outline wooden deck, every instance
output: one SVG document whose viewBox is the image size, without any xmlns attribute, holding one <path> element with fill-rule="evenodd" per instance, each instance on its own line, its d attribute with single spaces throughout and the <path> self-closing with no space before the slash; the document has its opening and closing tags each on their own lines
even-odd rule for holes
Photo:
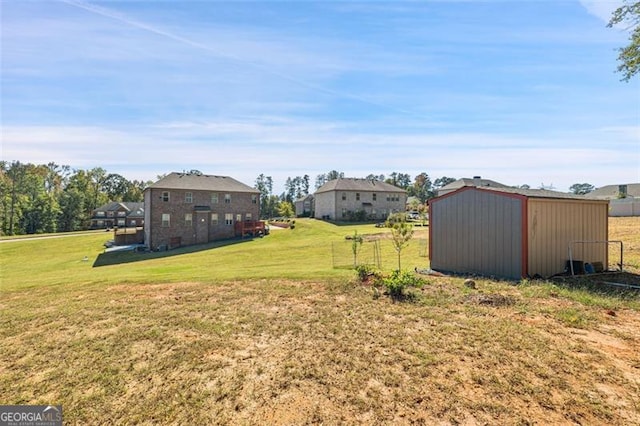
<svg viewBox="0 0 640 426">
<path fill-rule="evenodd" d="M 240 237 L 249 236 L 261 236 L 267 234 L 267 229 L 264 221 L 243 221 L 241 222 L 235 222 L 235 235 Z"/>
</svg>

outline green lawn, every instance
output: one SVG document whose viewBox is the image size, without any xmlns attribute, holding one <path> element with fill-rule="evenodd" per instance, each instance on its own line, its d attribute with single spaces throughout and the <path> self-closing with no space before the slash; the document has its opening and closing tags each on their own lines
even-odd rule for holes
<svg viewBox="0 0 640 426">
<path fill-rule="evenodd" d="M 282 278 L 303 280 L 342 279 L 353 277 L 353 271 L 343 266 L 352 264 L 351 244 L 344 239 L 356 231 L 360 234 L 385 234 L 388 230 L 369 225 L 350 225 L 340 226 L 310 219 L 298 219 L 294 229 L 274 230 L 264 238 L 225 241 L 202 246 L 193 246 L 160 253 L 105 253 L 102 244 L 112 236 L 104 233 L 64 238 L 34 239 L 0 243 L 0 266 L 2 273 L 2 289 L 6 291 L 24 288 L 54 285 L 75 285 L 120 283 L 195 282 L 219 282 L 227 280 Z M 420 230 L 402 254 L 403 268 L 426 267 L 428 261 L 424 252 L 427 230 Z M 389 271 L 397 268 L 397 256 L 388 238 L 380 240 L 381 268 Z M 334 257 L 336 253 L 342 262 L 341 267 L 334 268 Z M 366 244 L 361 253 L 364 258 L 370 244 Z"/>
</svg>

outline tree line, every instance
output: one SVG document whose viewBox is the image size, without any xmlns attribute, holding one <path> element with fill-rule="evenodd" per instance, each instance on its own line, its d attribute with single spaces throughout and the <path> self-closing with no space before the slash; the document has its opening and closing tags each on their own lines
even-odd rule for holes
<svg viewBox="0 0 640 426">
<path fill-rule="evenodd" d="M 99 167 L 86 170 L 74 169 L 66 165 L 59 165 L 52 162 L 45 165 L 36 165 L 28 163 L 0 161 L 0 234 L 5 235 L 15 235 L 74 231 L 87 229 L 93 212 L 96 208 L 111 201 L 142 202 L 144 188 L 151 183 L 137 180 L 130 181 L 119 174 L 110 173 Z"/>
</svg>

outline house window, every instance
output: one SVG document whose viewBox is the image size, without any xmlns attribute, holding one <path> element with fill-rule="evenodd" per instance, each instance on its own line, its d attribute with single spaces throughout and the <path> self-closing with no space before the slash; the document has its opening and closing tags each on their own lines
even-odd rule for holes
<svg viewBox="0 0 640 426">
<path fill-rule="evenodd" d="M 342 194 L 342 200 L 345 201 L 346 199 L 346 194 L 344 191 Z"/>
<path fill-rule="evenodd" d="M 109 211 L 108 213 L 107 211 L 107 215 L 108 217 L 112 217 L 114 216 L 114 212 L 113 211 Z"/>
<path fill-rule="evenodd" d="M 218 193 L 212 193 L 211 196 L 211 203 L 213 204 L 217 204 L 218 202 Z"/>
<path fill-rule="evenodd" d="M 118 214 L 119 217 L 124 217 L 126 214 L 127 213 L 123 211 L 119 211 Z"/>
<path fill-rule="evenodd" d="M 225 194 L 224 201 L 227 205 L 228 204 L 231 202 L 231 194 Z"/>
<path fill-rule="evenodd" d="M 136 225 L 136 220 L 131 220 L 130 225 L 130 226 L 135 227 Z"/>
<path fill-rule="evenodd" d="M 166 192 L 163 192 L 161 197 L 162 201 L 167 202 L 170 200 L 170 193 L 168 191 L 164 191 Z"/>
<path fill-rule="evenodd" d="M 225 216 L 225 224 L 228 225 L 232 225 L 233 223 L 233 214 L 229 213 L 226 213 Z"/>
<path fill-rule="evenodd" d="M 100 217 L 104 217 L 105 216 L 105 212 L 103 211 L 97 211 L 96 214 L 96 216 Z"/>
<path fill-rule="evenodd" d="M 193 201 L 193 196 L 192 192 L 186 192 L 185 195 L 185 203 L 192 203 Z"/>
<path fill-rule="evenodd" d="M 212 225 L 218 225 L 219 222 L 218 213 L 212 213 L 211 216 L 211 221 Z"/>
<path fill-rule="evenodd" d="M 192 213 L 186 213 L 185 216 L 185 225 L 188 226 L 192 226 Z"/>
<path fill-rule="evenodd" d="M 123 219 L 118 219 L 117 224 L 119 226 L 125 226 L 125 220 Z"/>
<path fill-rule="evenodd" d="M 241 222 L 242 220 L 242 214 L 236 214 L 236 222 Z"/>
<path fill-rule="evenodd" d="M 251 200 L 253 204 L 257 204 L 257 195 L 254 194 L 251 196 Z"/>
<path fill-rule="evenodd" d="M 375 193 L 372 194 L 372 199 L 373 201 L 377 201 L 377 194 Z"/>
<path fill-rule="evenodd" d="M 163 212 L 162 217 L 162 227 L 169 227 L 170 225 L 170 214 L 164 214 Z"/>
<path fill-rule="evenodd" d="M 97 226 L 103 226 L 104 224 L 104 220 L 97 220 Z"/>
<path fill-rule="evenodd" d="M 346 217 L 347 213 L 347 209 L 345 208 L 343 208 L 341 214 L 342 212 L 342 216 L 343 218 Z"/>
<path fill-rule="evenodd" d="M 252 221 L 252 213 L 246 213 L 245 217 L 245 221 Z"/>
<path fill-rule="evenodd" d="M 356 193 L 356 201 L 360 201 L 360 193 Z"/>
</svg>

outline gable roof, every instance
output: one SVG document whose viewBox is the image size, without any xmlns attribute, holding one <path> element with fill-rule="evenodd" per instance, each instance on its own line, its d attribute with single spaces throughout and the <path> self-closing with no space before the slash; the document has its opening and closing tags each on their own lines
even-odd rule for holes
<svg viewBox="0 0 640 426">
<path fill-rule="evenodd" d="M 144 217 L 144 202 L 125 202 L 121 204 L 125 204 L 128 207 L 130 211 L 128 215 L 128 217 Z"/>
<path fill-rule="evenodd" d="M 373 180 L 357 178 L 337 178 L 339 179 L 332 180 L 326 183 L 316 190 L 315 193 L 321 193 L 333 191 L 360 191 L 383 192 L 407 192 L 403 189 L 385 182 Z"/>
<path fill-rule="evenodd" d="M 304 196 L 295 200 L 294 199 L 294 203 L 298 203 L 308 201 L 312 201 L 314 197 L 313 194 L 308 194 Z"/>
<path fill-rule="evenodd" d="M 95 209 L 94 211 L 113 211 L 117 210 L 122 206 L 127 212 L 132 212 L 136 210 L 144 210 L 144 202 L 120 202 L 114 201 L 103 205 Z"/>
<path fill-rule="evenodd" d="M 587 194 L 589 197 L 607 199 L 617 199 L 619 194 L 619 185 L 606 185 L 591 192 Z M 629 183 L 631 184 L 626 184 L 628 197 L 640 197 L 640 183 Z"/>
<path fill-rule="evenodd" d="M 231 177 L 227 176 L 210 175 L 190 173 L 181 173 L 173 172 L 148 187 L 148 188 L 161 189 L 205 190 L 208 191 L 222 191 L 246 193 L 253 193 L 260 194 L 258 190 L 238 181 Z"/>
</svg>

